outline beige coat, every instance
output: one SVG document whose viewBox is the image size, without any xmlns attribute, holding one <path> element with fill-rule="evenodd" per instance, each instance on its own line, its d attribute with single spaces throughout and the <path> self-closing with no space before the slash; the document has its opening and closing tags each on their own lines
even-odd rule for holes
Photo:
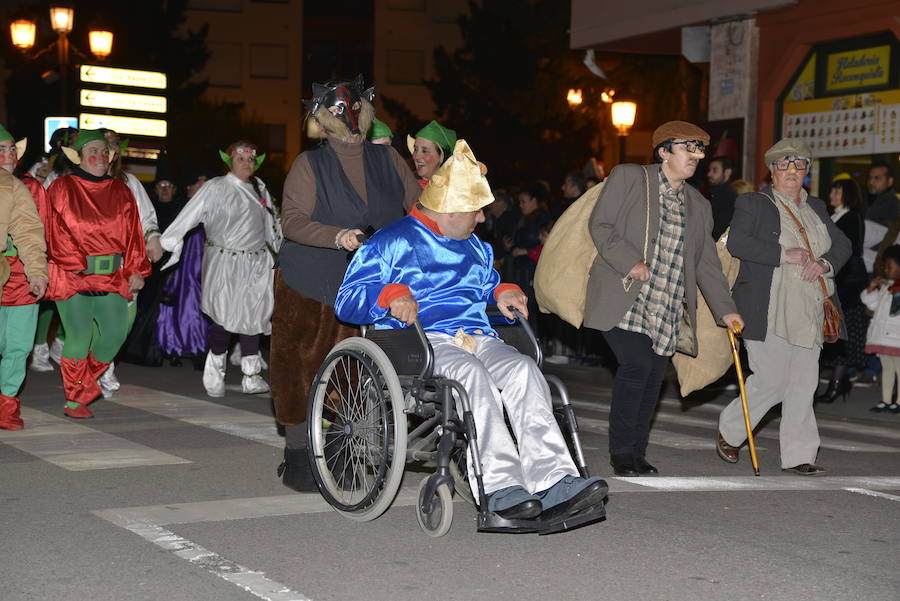
<svg viewBox="0 0 900 601">
<path fill-rule="evenodd" d="M 634 282 L 626 292 L 621 281 L 637 262 L 651 260 L 659 229 L 659 187 L 658 166 L 650 165 L 645 168 L 649 176 L 649 223 L 648 218 L 647 183 L 642 166 L 623 163 L 612 170 L 591 216 L 589 228 L 598 252 L 591 268 L 586 297 L 584 323 L 588 327 L 604 331 L 615 328 L 639 295 L 641 282 Z M 685 317 L 691 326 L 681 333 L 678 350 L 693 355 L 697 354 L 696 317 L 698 285 L 717 321 L 729 313 L 736 312 L 711 233 L 713 222 L 709 202 L 693 187 L 686 185 L 684 197 L 685 207 L 684 275 L 685 281 Z M 645 235 L 647 240 L 646 256 L 644 252 Z"/>
<path fill-rule="evenodd" d="M 36 209 L 35 203 L 25 185 L 17 178 L 5 170 L 0 168 L 0 244 L 5 245 L 8 236 L 12 236 L 27 277 L 31 280 L 36 277 L 47 279 L 48 277 L 44 228 Z M 5 283 L 9 275 L 9 263 L 4 259 L 0 264 L 0 284 Z"/>
</svg>

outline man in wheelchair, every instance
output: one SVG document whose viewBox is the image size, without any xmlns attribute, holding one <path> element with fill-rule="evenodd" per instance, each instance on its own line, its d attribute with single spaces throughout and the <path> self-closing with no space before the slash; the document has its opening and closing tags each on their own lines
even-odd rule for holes
<svg viewBox="0 0 900 601">
<path fill-rule="evenodd" d="M 561 521 L 598 505 L 600 510 L 608 488 L 601 478 L 580 478 L 552 411 L 550 390 L 536 363 L 499 339 L 486 314 L 486 306 L 495 302 L 505 317 L 514 320 L 513 307 L 527 317 L 527 298 L 517 285 L 501 284 L 499 274 L 493 268 L 493 249 L 473 234 L 476 225 L 484 221 L 482 208 L 493 201 L 484 165 L 478 162 L 464 140 L 458 140 L 454 153 L 433 177 L 410 214 L 378 232 L 357 251 L 348 268 L 334 307 L 339 320 L 361 324 L 374 323 L 378 329 L 407 327 L 418 318 L 434 351 L 435 373 L 460 382 L 469 395 L 481 458 L 487 509 L 508 520 L 540 520 L 546 523 Z M 515 443 L 504 420 L 504 407 L 515 436 Z"/>
</svg>

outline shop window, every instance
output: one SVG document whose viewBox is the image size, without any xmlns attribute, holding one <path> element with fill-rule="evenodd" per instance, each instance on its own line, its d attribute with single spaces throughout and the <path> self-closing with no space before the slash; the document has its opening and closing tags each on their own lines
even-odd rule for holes
<svg viewBox="0 0 900 601">
<path fill-rule="evenodd" d="M 399 84 L 421 84 L 424 78 L 424 52 L 421 50 L 388 50 L 387 57 L 387 71 L 388 83 Z"/>
<path fill-rule="evenodd" d="M 254 78 L 277 79 L 286 79 L 288 76 L 288 51 L 287 46 L 283 45 L 257 44 L 252 44 L 250 48 L 250 76 Z"/>
<path fill-rule="evenodd" d="M 208 77 L 209 85 L 220 87 L 240 87 L 242 83 L 242 45 L 238 43 L 207 42 L 210 54 L 206 70 Z"/>
<path fill-rule="evenodd" d="M 243 0 L 189 0 L 187 8 L 190 10 L 201 10 L 221 12 L 240 12 L 242 9 Z"/>
<path fill-rule="evenodd" d="M 388 0 L 388 8 L 396 10 L 421 11 L 425 11 L 425 0 Z"/>
</svg>

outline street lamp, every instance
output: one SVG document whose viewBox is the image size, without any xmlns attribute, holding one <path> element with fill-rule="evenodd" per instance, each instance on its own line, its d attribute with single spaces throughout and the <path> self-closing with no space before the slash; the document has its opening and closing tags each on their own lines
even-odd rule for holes
<svg viewBox="0 0 900 601">
<path fill-rule="evenodd" d="M 36 22 L 29 19 L 18 19 L 10 24 L 11 43 L 30 58 L 35 59 L 55 48 L 57 52 L 57 58 L 62 85 L 62 112 L 67 115 L 69 98 L 68 90 L 70 50 L 83 60 L 89 60 L 87 56 L 69 43 L 68 36 L 72 31 L 74 23 L 74 8 L 69 4 L 55 3 L 50 6 L 50 19 L 51 27 L 57 35 L 57 40 L 45 48 L 30 54 L 29 52 L 34 45 L 36 34 Z M 103 61 L 112 52 L 113 34 L 108 31 L 97 31 L 91 30 L 89 34 L 90 51 L 98 61 Z"/>
<path fill-rule="evenodd" d="M 636 111 L 636 103 L 629 101 L 616 101 L 611 104 L 611 119 L 618 132 L 619 140 L 619 163 L 624 162 L 626 150 L 626 140 L 629 130 L 633 125 L 635 121 Z"/>
<path fill-rule="evenodd" d="M 569 89 L 567 95 L 567 101 L 569 105 L 573 108 L 581 104 L 583 100 L 583 95 L 581 89 Z"/>
</svg>

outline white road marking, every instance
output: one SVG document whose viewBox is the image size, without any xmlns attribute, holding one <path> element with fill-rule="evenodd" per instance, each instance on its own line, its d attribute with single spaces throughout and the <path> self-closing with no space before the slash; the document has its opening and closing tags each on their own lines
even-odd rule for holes
<svg viewBox="0 0 900 601">
<path fill-rule="evenodd" d="M 107 433 L 92 429 L 70 419 L 56 416 L 27 407 L 22 407 L 21 413 L 26 425 L 25 429 L 17 431 L 0 430 L 0 441 L 69 471 L 83 471 L 144 466 L 170 465 L 191 463 L 190 461 Z"/>
<path fill-rule="evenodd" d="M 671 448 L 693 450 L 710 450 L 715 448 L 715 443 L 712 437 L 703 437 L 684 434 L 663 430 L 659 428 L 652 428 L 649 444 Z M 608 435 L 608 421 L 604 419 L 591 418 L 578 414 L 577 419 L 579 430 L 597 434 Z M 759 450 L 764 448 L 758 446 Z"/>
<path fill-rule="evenodd" d="M 681 434 L 676 434 L 654 427 L 651 431 L 650 443 L 673 448 L 704 449 L 715 448 L 712 438 L 708 441 L 699 437 Z M 896 453 L 900 453 L 900 446 L 891 446 L 868 442 L 860 442 L 833 437 L 820 433 L 820 447 L 849 452 Z M 661 409 L 656 414 L 656 422 L 711 429 L 717 428 L 718 423 L 717 419 L 671 412 Z M 596 403 L 576 400 L 571 402 L 575 407 L 601 413 L 609 413 L 609 403 Z M 819 419 L 819 429 L 842 429 L 850 433 L 863 434 L 854 430 L 855 424 L 836 423 Z M 779 440 L 776 432 L 761 431 L 756 433 L 756 439 L 763 438 L 771 440 Z M 866 426 L 870 430 L 864 434 L 871 436 L 878 436 L 878 431 L 883 431 L 894 435 L 894 431 L 874 426 Z M 583 422 L 607 424 L 605 420 L 593 420 L 578 415 L 579 427 Z M 606 434 L 606 430 L 586 430 Z M 662 405 L 669 405 L 664 398 Z M 893 437 L 885 435 L 886 439 Z"/>
<path fill-rule="evenodd" d="M 885 493 L 871 490 L 863 488 L 855 488 L 849 487 L 844 489 L 846 491 L 885 499 L 897 502 L 900 502 L 900 496 Z"/>
<path fill-rule="evenodd" d="M 123 526 L 148 541 L 202 568 L 216 576 L 265 601 L 311 601 L 310 598 L 280 583 L 270 579 L 262 572 L 251 570 L 243 566 L 154 524 L 142 524 L 136 523 Z"/>
<path fill-rule="evenodd" d="M 761 490 L 790 491 L 794 490 L 811 491 L 845 490 L 849 487 L 854 488 L 900 490 L 900 477 L 856 477 L 852 476 L 816 477 L 783 475 L 778 476 L 704 477 L 660 477 L 612 478 L 613 481 L 620 480 L 655 491 L 676 492 L 723 492 L 745 490 Z"/>
<path fill-rule="evenodd" d="M 279 448 L 284 448 L 284 438 L 278 434 L 274 418 L 268 415 L 228 407 L 217 403 L 132 385 L 123 385 L 113 398 L 108 400 L 118 404 L 194 425 L 208 428 L 227 434 Z M 261 398 L 260 403 L 269 402 Z"/>
</svg>

